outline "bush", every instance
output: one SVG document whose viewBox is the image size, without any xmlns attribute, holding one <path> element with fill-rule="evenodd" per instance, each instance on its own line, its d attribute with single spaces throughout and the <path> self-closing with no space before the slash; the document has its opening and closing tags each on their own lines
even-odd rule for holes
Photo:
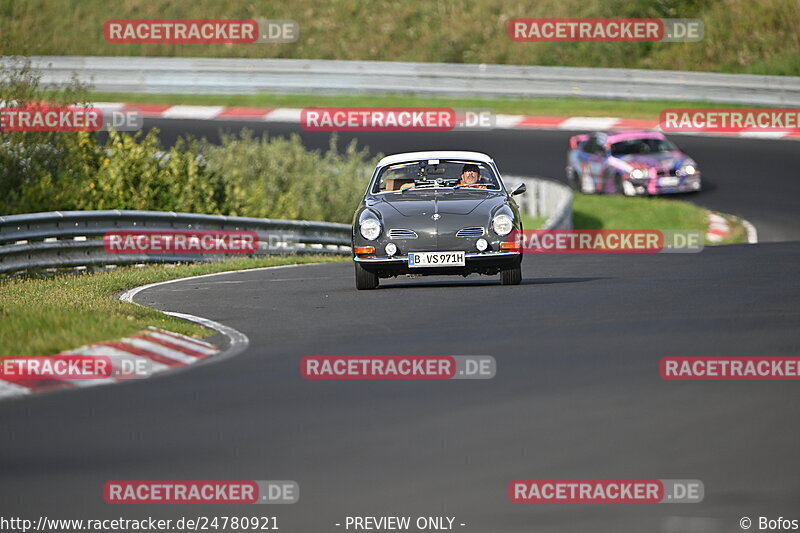
<svg viewBox="0 0 800 533">
<path fill-rule="evenodd" d="M 161 148 L 155 128 L 145 135 L 110 132 L 106 141 L 101 143 L 96 132 L 6 132 L 0 148 L 0 214 L 63 210 L 131 209 L 349 222 L 376 159 L 369 159 L 367 151 L 352 143 L 340 154 L 334 137 L 327 152 L 307 151 L 297 135 L 287 138 L 256 138 L 248 131 L 224 137 L 221 145 L 190 139 L 181 139 L 168 150 Z M 0 99 L 20 105 L 44 100 L 60 105 L 85 104 L 85 88 L 76 83 L 64 87 L 41 90 L 37 76 L 25 66 L 4 70 L 0 79 Z"/>
<path fill-rule="evenodd" d="M 208 168 L 216 174 L 224 176 L 225 199 L 220 211 L 230 215 L 349 222 L 360 197 L 363 193 L 376 159 L 370 159 L 366 150 L 359 150 L 354 141 L 341 154 L 336 150 L 336 138 L 332 136 L 328 152 L 307 151 L 296 134 L 288 138 L 254 138 L 250 132 L 246 131 L 239 136 L 224 136 L 220 146 L 203 143 L 202 154 L 208 162 Z"/>
</svg>

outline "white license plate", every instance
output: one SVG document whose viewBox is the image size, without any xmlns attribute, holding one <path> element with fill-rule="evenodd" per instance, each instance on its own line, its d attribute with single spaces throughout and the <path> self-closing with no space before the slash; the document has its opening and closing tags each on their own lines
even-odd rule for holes
<svg viewBox="0 0 800 533">
<path fill-rule="evenodd" d="M 675 177 L 664 177 L 659 179 L 659 185 L 668 187 L 677 186 L 679 183 L 679 178 Z"/>
<path fill-rule="evenodd" d="M 408 255 L 408 261 L 409 267 L 442 267 L 465 266 L 465 251 L 444 251 L 442 252 L 410 252 Z"/>
</svg>

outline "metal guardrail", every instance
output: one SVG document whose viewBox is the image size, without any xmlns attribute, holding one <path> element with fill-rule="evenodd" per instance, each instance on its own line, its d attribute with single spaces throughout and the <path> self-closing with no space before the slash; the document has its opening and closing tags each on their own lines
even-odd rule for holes
<svg viewBox="0 0 800 533">
<path fill-rule="evenodd" d="M 166 212 L 110 210 L 106 211 L 73 211 L 26 214 L 0 217 L 0 273 L 9 273 L 31 269 L 93 267 L 115 265 L 212 261 L 233 256 L 215 255 L 171 255 L 117 254 L 107 253 L 103 245 L 103 235 L 109 231 L 173 230 L 228 230 L 255 231 L 259 238 L 259 249 L 255 256 L 292 253 L 335 254 L 350 254 L 351 226 L 344 224 Z"/>
<path fill-rule="evenodd" d="M 424 95 L 502 97 L 574 97 L 649 100 L 656 99 L 722 102 L 777 106 L 800 106 L 800 77 L 727 74 L 679 71 L 465 64 L 327 60 L 200 58 L 36 56 L 31 58 L 34 68 L 42 70 L 44 83 L 63 83 L 76 74 L 79 80 L 93 83 L 96 90 L 111 92 L 225 94 L 250 94 L 259 92 L 333 94 L 374 93 L 403 93 Z"/>
<path fill-rule="evenodd" d="M 154 230 L 226 230 L 255 231 L 259 238 L 259 249 L 255 256 L 296 253 L 350 255 L 351 227 L 346 224 L 168 212 L 123 210 L 99 211 L 63 211 L 4 216 L 0 217 L 0 274 L 39 269 L 50 269 L 157 263 L 204 262 L 219 260 L 233 255 L 112 254 L 105 251 L 102 237 L 108 232 Z M 504 180 L 508 188 L 524 181 L 528 190 L 526 194 L 515 197 L 521 209 L 532 216 L 548 218 L 542 229 L 568 229 L 572 227 L 572 193 L 568 187 L 551 180 L 507 175 Z"/>
<path fill-rule="evenodd" d="M 528 191 L 524 194 L 514 198 L 522 211 L 534 217 L 541 217 L 547 220 L 540 229 L 572 229 L 572 205 L 573 197 L 572 190 L 565 185 L 551 179 L 515 176 L 503 176 L 503 180 L 507 188 L 512 188 L 520 183 L 525 183 Z"/>
</svg>

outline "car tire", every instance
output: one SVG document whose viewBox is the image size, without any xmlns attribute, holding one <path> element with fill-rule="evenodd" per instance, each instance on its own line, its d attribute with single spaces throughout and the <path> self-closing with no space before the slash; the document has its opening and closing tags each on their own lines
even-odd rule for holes
<svg viewBox="0 0 800 533">
<path fill-rule="evenodd" d="M 619 195 L 623 194 L 622 184 L 621 182 L 621 178 L 619 174 L 615 174 L 610 177 L 608 181 L 613 185 L 613 189 L 610 193 L 615 195 Z"/>
<path fill-rule="evenodd" d="M 379 284 L 379 278 L 377 274 L 370 272 L 363 268 L 363 266 L 357 262 L 355 262 L 355 274 L 356 288 L 359 290 L 369 290 L 376 289 Z"/>
<path fill-rule="evenodd" d="M 568 185 L 572 190 L 581 192 L 581 186 L 580 181 L 574 168 L 570 166 L 566 168 L 566 176 Z"/>
<path fill-rule="evenodd" d="M 501 270 L 500 275 L 500 279 L 501 285 L 519 285 L 522 279 L 521 264 L 517 264 L 517 265 L 511 268 Z"/>
<path fill-rule="evenodd" d="M 636 196 L 636 193 L 633 184 L 629 181 L 624 180 L 619 174 L 616 178 L 617 182 L 617 193 L 628 197 L 632 197 Z"/>
</svg>

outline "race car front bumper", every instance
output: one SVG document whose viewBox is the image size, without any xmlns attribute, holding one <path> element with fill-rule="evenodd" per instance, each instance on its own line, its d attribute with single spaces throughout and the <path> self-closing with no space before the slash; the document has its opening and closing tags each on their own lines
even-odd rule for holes
<svg viewBox="0 0 800 533">
<path fill-rule="evenodd" d="M 657 195 L 696 192 L 702 189 L 701 178 L 699 174 L 682 177 L 672 176 L 656 178 L 651 178 L 638 182 L 630 180 L 630 182 L 636 195 Z M 673 184 L 665 182 L 665 178 L 674 179 L 678 179 L 677 183 Z"/>
</svg>

